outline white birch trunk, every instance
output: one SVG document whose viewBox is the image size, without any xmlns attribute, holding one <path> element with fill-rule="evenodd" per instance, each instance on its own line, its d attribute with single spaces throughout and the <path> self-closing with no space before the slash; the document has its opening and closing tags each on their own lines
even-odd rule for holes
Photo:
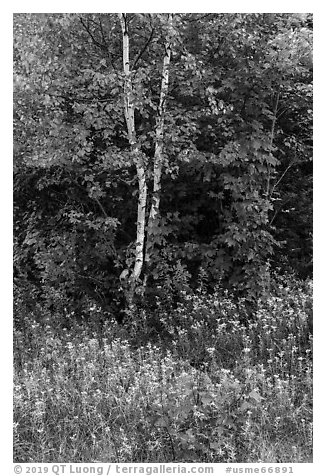
<svg viewBox="0 0 326 476">
<path fill-rule="evenodd" d="M 136 167 L 137 172 L 139 193 L 138 200 L 137 223 L 137 231 L 135 255 L 135 261 L 133 271 L 131 278 L 131 301 L 132 299 L 136 283 L 139 278 L 142 271 L 144 260 L 145 227 L 146 219 L 147 188 L 145 163 L 143 157 L 136 135 L 135 124 L 135 110 L 133 96 L 133 89 L 130 69 L 129 48 L 129 35 L 126 14 L 118 14 L 121 25 L 123 37 L 123 58 L 124 80 L 124 111 L 127 128 L 129 144 L 130 144 L 133 161 Z"/>
<path fill-rule="evenodd" d="M 164 127 L 166 104 L 166 100 L 168 91 L 169 79 L 169 68 L 171 59 L 173 15 L 169 13 L 168 18 L 168 27 L 167 36 L 165 44 L 165 52 L 163 61 L 160 97 L 156 122 L 155 139 L 155 145 L 153 175 L 153 193 L 151 206 L 148 223 L 148 231 L 146 251 L 146 262 L 150 261 L 150 251 L 152 244 L 151 235 L 159 213 L 161 194 L 161 182 L 163 162 L 163 149 Z"/>
</svg>

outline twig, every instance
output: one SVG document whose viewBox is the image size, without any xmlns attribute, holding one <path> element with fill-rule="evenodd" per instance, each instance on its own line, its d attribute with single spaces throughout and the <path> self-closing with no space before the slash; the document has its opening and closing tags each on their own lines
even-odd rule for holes
<svg viewBox="0 0 326 476">
<path fill-rule="evenodd" d="M 283 173 L 279 179 L 274 185 L 271 191 L 270 196 L 271 198 L 273 194 L 275 189 L 279 184 L 282 180 L 290 168 L 294 165 L 295 161 L 294 159 L 288 166 Z"/>
<path fill-rule="evenodd" d="M 82 17 L 79 17 L 81 23 L 84 28 L 91 38 L 94 44 L 98 47 L 103 50 L 104 48 L 107 52 L 107 47 L 105 44 L 101 43 L 97 40 L 96 39 L 92 33 L 89 27 L 84 21 Z M 96 25 L 98 26 L 97 23 Z"/>
<path fill-rule="evenodd" d="M 277 113 L 279 101 L 280 93 L 280 89 L 279 87 L 277 94 L 275 106 L 274 105 L 273 118 L 271 131 L 270 142 L 270 155 L 273 145 L 275 131 L 275 127 L 277 119 Z M 269 197 L 270 195 L 270 182 L 271 176 L 270 167 L 268 163 L 268 174 L 267 183 L 266 196 Z"/>
<path fill-rule="evenodd" d="M 286 204 L 290 202 L 291 200 L 291 198 L 287 200 L 282 204 L 281 205 L 278 210 L 276 210 L 269 224 L 269 226 L 271 226 L 277 216 Z"/>
<path fill-rule="evenodd" d="M 154 30 L 154 26 L 151 31 L 150 35 L 142 49 L 138 54 L 133 63 L 131 67 L 131 70 L 133 70 L 138 62 L 141 58 L 145 52 L 151 42 L 153 38 L 155 29 Z"/>
<path fill-rule="evenodd" d="M 103 206 L 100 202 L 97 197 L 93 197 L 101 209 L 106 218 L 108 218 L 108 216 Z"/>
</svg>

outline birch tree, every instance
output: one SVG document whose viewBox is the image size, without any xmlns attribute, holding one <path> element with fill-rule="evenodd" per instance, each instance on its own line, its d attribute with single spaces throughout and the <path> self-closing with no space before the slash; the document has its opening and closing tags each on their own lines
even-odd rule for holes
<svg viewBox="0 0 326 476">
<path fill-rule="evenodd" d="M 159 213 L 161 194 L 161 186 L 162 170 L 164 158 L 164 127 L 166 104 L 169 82 L 169 70 L 171 58 L 173 29 L 173 15 L 169 13 L 167 23 L 167 33 L 162 70 L 161 86 L 158 110 L 156 121 L 155 142 L 154 162 L 153 181 L 153 194 L 148 223 L 147 242 L 145 257 L 146 265 L 148 265 L 150 260 L 150 254 L 153 243 L 152 237 L 154 227 L 158 217 Z M 146 274 L 144 284 L 146 285 Z"/>
<path fill-rule="evenodd" d="M 132 301 L 136 283 L 140 276 L 143 267 L 144 257 L 146 215 L 147 195 L 147 187 L 145 159 L 137 139 L 135 125 L 135 112 L 134 97 L 130 64 L 129 39 L 129 32 L 127 14 L 119 14 L 122 32 L 123 42 L 123 59 L 124 81 L 124 111 L 127 128 L 128 136 L 132 157 L 136 168 L 138 181 L 138 189 L 139 193 L 138 198 L 137 223 L 137 231 L 135 251 L 135 261 L 134 266 L 130 280 L 131 287 L 130 289 L 129 300 Z"/>
<path fill-rule="evenodd" d="M 137 172 L 138 188 L 137 231 L 135 250 L 135 261 L 131 276 L 129 277 L 128 302 L 132 305 L 133 296 L 145 264 L 148 266 L 153 242 L 152 237 L 159 213 L 161 193 L 161 182 L 164 157 L 164 124 L 169 81 L 169 69 L 171 58 L 173 31 L 173 15 L 168 13 L 166 23 L 166 40 L 164 46 L 164 54 L 161 77 L 161 85 L 155 130 L 155 144 L 153 164 L 153 190 L 148 219 L 146 224 L 146 213 L 148 202 L 148 162 L 142 151 L 137 137 L 135 123 L 135 107 L 132 77 L 133 72 L 130 65 L 130 35 L 127 14 L 119 14 L 123 43 L 124 103 L 124 111 L 129 143 L 134 164 Z M 146 274 L 142 285 L 146 286 L 147 275 Z"/>
</svg>

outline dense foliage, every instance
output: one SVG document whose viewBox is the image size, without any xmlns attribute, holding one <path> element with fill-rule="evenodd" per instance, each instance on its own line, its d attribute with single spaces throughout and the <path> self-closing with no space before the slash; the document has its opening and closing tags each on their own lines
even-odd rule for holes
<svg viewBox="0 0 326 476">
<path fill-rule="evenodd" d="M 312 462 L 312 16 L 308 14 L 260 14 L 14 14 L 14 457 L 16 462 Z"/>
<path fill-rule="evenodd" d="M 312 127 L 312 71 L 311 52 L 312 22 L 309 14 L 182 14 L 173 16 L 173 30 L 169 32 L 172 51 L 165 111 L 160 107 L 161 73 L 167 30 L 167 15 L 132 14 L 125 16 L 130 40 L 131 83 L 138 154 L 144 164 L 148 193 L 146 208 L 147 234 L 145 238 L 146 260 L 137 283 L 142 301 L 169 289 L 169 298 L 177 300 L 181 290 L 198 287 L 203 275 L 212 290 L 217 283 L 253 300 L 268 290 L 270 267 L 294 271 L 303 279 L 311 275 Z M 136 232 L 139 178 L 125 124 L 124 99 L 127 93 L 122 65 L 122 35 L 117 15 L 109 14 L 30 14 L 16 14 L 14 21 L 15 108 L 14 114 L 15 154 L 15 276 L 17 285 L 37 301 L 42 297 L 52 309 L 75 307 L 86 310 L 94 300 L 114 315 L 125 306 L 124 302 L 134 262 L 138 236 Z M 158 122 L 164 111 L 164 121 L 160 205 L 155 221 L 150 223 L 150 204 L 158 192 L 154 191 Z"/>
</svg>

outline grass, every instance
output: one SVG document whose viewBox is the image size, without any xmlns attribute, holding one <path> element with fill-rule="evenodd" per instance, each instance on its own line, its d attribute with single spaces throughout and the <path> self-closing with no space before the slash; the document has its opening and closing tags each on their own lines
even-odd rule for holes
<svg viewBox="0 0 326 476">
<path fill-rule="evenodd" d="M 311 300 L 311 284 L 288 285 L 283 284 L 266 302 L 259 302 L 255 317 L 248 324 L 243 320 L 245 309 L 226 294 L 218 293 L 210 297 L 203 293 L 185 297 L 184 302 L 171 312 L 158 311 L 155 316 L 142 312 L 137 319 L 137 327 L 132 338 L 123 330 L 109 321 L 99 334 L 82 325 L 63 330 L 55 324 L 55 315 L 36 319 L 35 313 L 26 313 L 15 330 L 14 413 L 14 458 L 16 462 L 231 462 L 312 462 L 312 340 L 308 325 Z M 162 331 L 154 338 L 156 323 L 160 323 Z M 93 315 L 102 312 L 92 306 Z M 152 337 L 140 341 L 140 334 Z"/>
</svg>

